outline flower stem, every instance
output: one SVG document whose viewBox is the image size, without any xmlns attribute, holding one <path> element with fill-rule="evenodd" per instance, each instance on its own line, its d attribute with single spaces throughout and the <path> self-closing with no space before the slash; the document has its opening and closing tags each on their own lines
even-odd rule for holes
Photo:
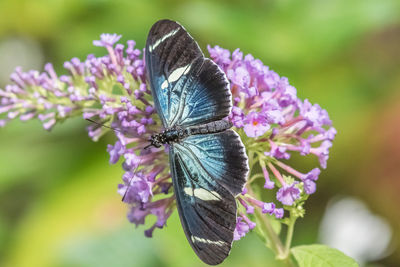
<svg viewBox="0 0 400 267">
<path fill-rule="evenodd" d="M 282 261 L 286 266 L 290 267 L 294 267 L 296 266 L 290 257 L 290 243 L 286 242 L 286 247 L 289 243 L 289 248 L 284 247 L 279 237 L 274 230 L 270 221 L 268 217 L 264 215 L 257 209 L 255 209 L 255 215 L 260 223 L 262 232 L 267 236 L 266 246 L 271 248 L 274 252 L 276 256 L 277 260 Z M 290 237 L 293 233 L 294 222 L 292 226 Z"/>
<path fill-rule="evenodd" d="M 283 187 L 286 184 L 282 176 L 278 170 L 271 164 L 273 163 L 268 162 L 267 164 L 268 166 L 271 170 L 277 179 L 281 184 Z"/>
<path fill-rule="evenodd" d="M 274 230 L 268 216 L 262 214 L 259 209 L 255 209 L 254 214 L 258 221 L 262 232 L 265 235 L 266 239 L 265 245 L 273 250 L 275 254 L 277 259 L 284 262 L 286 266 L 290 267 L 294 267 L 296 266 L 290 257 L 290 247 L 294 229 L 294 225 L 297 218 L 298 217 L 292 216 L 288 225 L 288 229 L 285 246 L 281 242 L 280 238 Z M 251 186 L 247 186 L 249 195 L 255 196 Z"/>
<path fill-rule="evenodd" d="M 292 239 L 293 235 L 294 227 L 297 217 L 293 216 L 292 215 L 289 221 L 287 234 L 286 239 L 285 248 L 285 252 L 286 258 L 289 257 L 291 244 Z"/>
<path fill-rule="evenodd" d="M 261 223 L 261 229 L 263 233 L 267 236 L 267 240 L 266 245 L 272 249 L 274 251 L 278 258 L 282 258 L 284 254 L 284 248 L 282 243 L 278 236 L 273 229 L 273 228 L 268 218 L 259 211 L 261 210 L 255 209 L 255 215 L 260 223 Z"/>
</svg>

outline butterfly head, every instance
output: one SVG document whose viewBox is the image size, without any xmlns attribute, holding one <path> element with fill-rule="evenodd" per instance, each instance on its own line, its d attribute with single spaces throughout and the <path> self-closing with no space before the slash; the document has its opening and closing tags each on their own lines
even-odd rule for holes
<svg viewBox="0 0 400 267">
<path fill-rule="evenodd" d="M 164 144 L 169 144 L 173 143 L 178 142 L 184 138 L 187 137 L 188 133 L 183 129 L 179 127 L 175 127 L 173 128 L 164 130 L 163 132 L 157 134 L 151 135 L 150 139 L 149 140 L 150 143 L 146 148 L 153 146 L 157 148 L 161 147 Z"/>
</svg>

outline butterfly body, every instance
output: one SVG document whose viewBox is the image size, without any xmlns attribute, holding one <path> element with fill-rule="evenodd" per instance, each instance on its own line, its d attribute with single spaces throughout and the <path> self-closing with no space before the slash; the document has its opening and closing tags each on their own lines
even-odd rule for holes
<svg viewBox="0 0 400 267">
<path fill-rule="evenodd" d="M 224 120 L 214 121 L 204 124 L 196 125 L 188 127 L 182 127 L 176 126 L 172 128 L 167 129 L 160 133 L 152 136 L 149 140 L 150 146 L 159 147 L 163 144 L 171 144 L 179 142 L 190 135 L 203 134 L 215 133 L 224 131 L 232 127 L 232 123 Z"/>
<path fill-rule="evenodd" d="M 174 128 L 167 129 L 160 133 L 151 136 L 149 140 L 150 144 L 149 146 L 153 146 L 157 148 L 161 147 L 164 144 L 171 144 L 175 142 L 179 142 L 179 141 L 187 136 L 187 132 L 182 128 L 178 127 L 172 127 Z"/>
<path fill-rule="evenodd" d="M 228 80 L 222 70 L 213 62 L 205 57 L 195 41 L 183 27 L 174 21 L 162 20 L 154 24 L 149 33 L 146 44 L 145 57 L 148 82 L 152 92 L 155 107 L 165 130 L 151 137 L 150 145 L 158 147 L 168 143 L 169 151 L 170 169 L 178 211 L 186 237 L 195 252 L 205 263 L 213 265 L 221 263 L 229 254 L 233 240 L 233 235 L 236 224 L 236 214 L 237 210 L 235 196 L 242 192 L 249 171 L 248 162 L 244 146 L 238 134 L 231 129 L 232 124 L 224 119 L 229 115 L 232 103 Z"/>
</svg>

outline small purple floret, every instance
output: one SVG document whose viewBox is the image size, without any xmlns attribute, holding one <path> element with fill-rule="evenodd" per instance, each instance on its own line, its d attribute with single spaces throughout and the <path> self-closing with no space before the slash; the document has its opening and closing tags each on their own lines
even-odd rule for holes
<svg viewBox="0 0 400 267">
<path fill-rule="evenodd" d="M 253 138 L 258 137 L 262 135 L 271 128 L 264 116 L 261 115 L 255 112 L 252 112 L 248 114 L 244 120 L 244 130 L 247 136 Z"/>
<path fill-rule="evenodd" d="M 273 214 L 275 209 L 275 204 L 272 202 L 268 202 L 270 203 L 264 203 L 263 207 L 262 208 L 262 213 L 264 213 Z"/>
<path fill-rule="evenodd" d="M 245 222 L 241 216 L 239 216 L 237 217 L 236 226 L 234 232 L 234 236 L 233 240 L 238 241 L 236 240 L 240 240 L 243 237 L 248 233 L 250 229 L 249 225 Z"/>
<path fill-rule="evenodd" d="M 278 208 L 274 210 L 274 214 L 277 219 L 279 219 L 283 218 L 284 214 L 284 209 L 282 208 Z"/>
<path fill-rule="evenodd" d="M 113 34 L 108 34 L 104 33 L 100 35 L 100 40 L 97 40 L 93 41 L 93 45 L 102 47 L 113 46 L 121 37 L 121 35 Z"/>
<path fill-rule="evenodd" d="M 295 202 L 293 201 L 297 200 L 300 196 L 300 190 L 296 187 L 294 186 L 299 182 L 294 182 L 293 184 L 289 185 L 285 185 L 281 188 L 278 191 L 276 195 L 277 200 L 281 202 L 282 204 L 290 206 Z"/>
</svg>

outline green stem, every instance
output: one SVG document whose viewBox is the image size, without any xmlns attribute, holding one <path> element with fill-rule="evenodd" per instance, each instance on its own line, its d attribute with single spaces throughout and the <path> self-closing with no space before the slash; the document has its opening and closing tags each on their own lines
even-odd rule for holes
<svg viewBox="0 0 400 267">
<path fill-rule="evenodd" d="M 291 243 L 293 235 L 294 227 L 297 217 L 293 216 L 290 219 L 288 226 L 288 230 L 286 238 L 285 248 L 285 252 L 286 258 L 289 256 L 290 252 Z"/>
<path fill-rule="evenodd" d="M 283 255 L 284 251 L 284 248 L 282 243 L 279 237 L 273 229 L 273 228 L 267 216 L 263 215 L 259 209 L 255 209 L 255 215 L 257 219 L 261 224 L 261 230 L 263 233 L 267 238 L 266 242 L 266 246 L 271 248 L 277 256 L 280 259 L 279 255 Z M 248 188 L 249 194 L 255 196 L 255 195 L 250 185 L 246 187 Z"/>
<path fill-rule="evenodd" d="M 263 233 L 267 236 L 267 240 L 266 245 L 270 247 L 275 253 L 277 256 L 277 258 L 282 258 L 282 257 L 284 253 L 284 247 L 279 237 L 275 232 L 269 220 L 266 216 L 261 213 L 259 209 L 255 209 L 255 215 L 260 223 L 261 223 L 261 229 Z"/>
<path fill-rule="evenodd" d="M 283 262 L 286 266 L 291 267 L 296 267 L 295 263 L 292 260 L 289 256 L 290 256 L 290 250 L 286 250 L 281 241 L 279 237 L 273 229 L 273 228 L 267 216 L 263 215 L 257 208 L 255 211 L 255 215 L 259 221 L 257 222 L 261 222 L 261 230 L 267 237 L 266 246 L 271 248 L 274 252 L 276 256 L 277 259 Z M 293 234 L 293 229 L 291 231 Z"/>
</svg>

